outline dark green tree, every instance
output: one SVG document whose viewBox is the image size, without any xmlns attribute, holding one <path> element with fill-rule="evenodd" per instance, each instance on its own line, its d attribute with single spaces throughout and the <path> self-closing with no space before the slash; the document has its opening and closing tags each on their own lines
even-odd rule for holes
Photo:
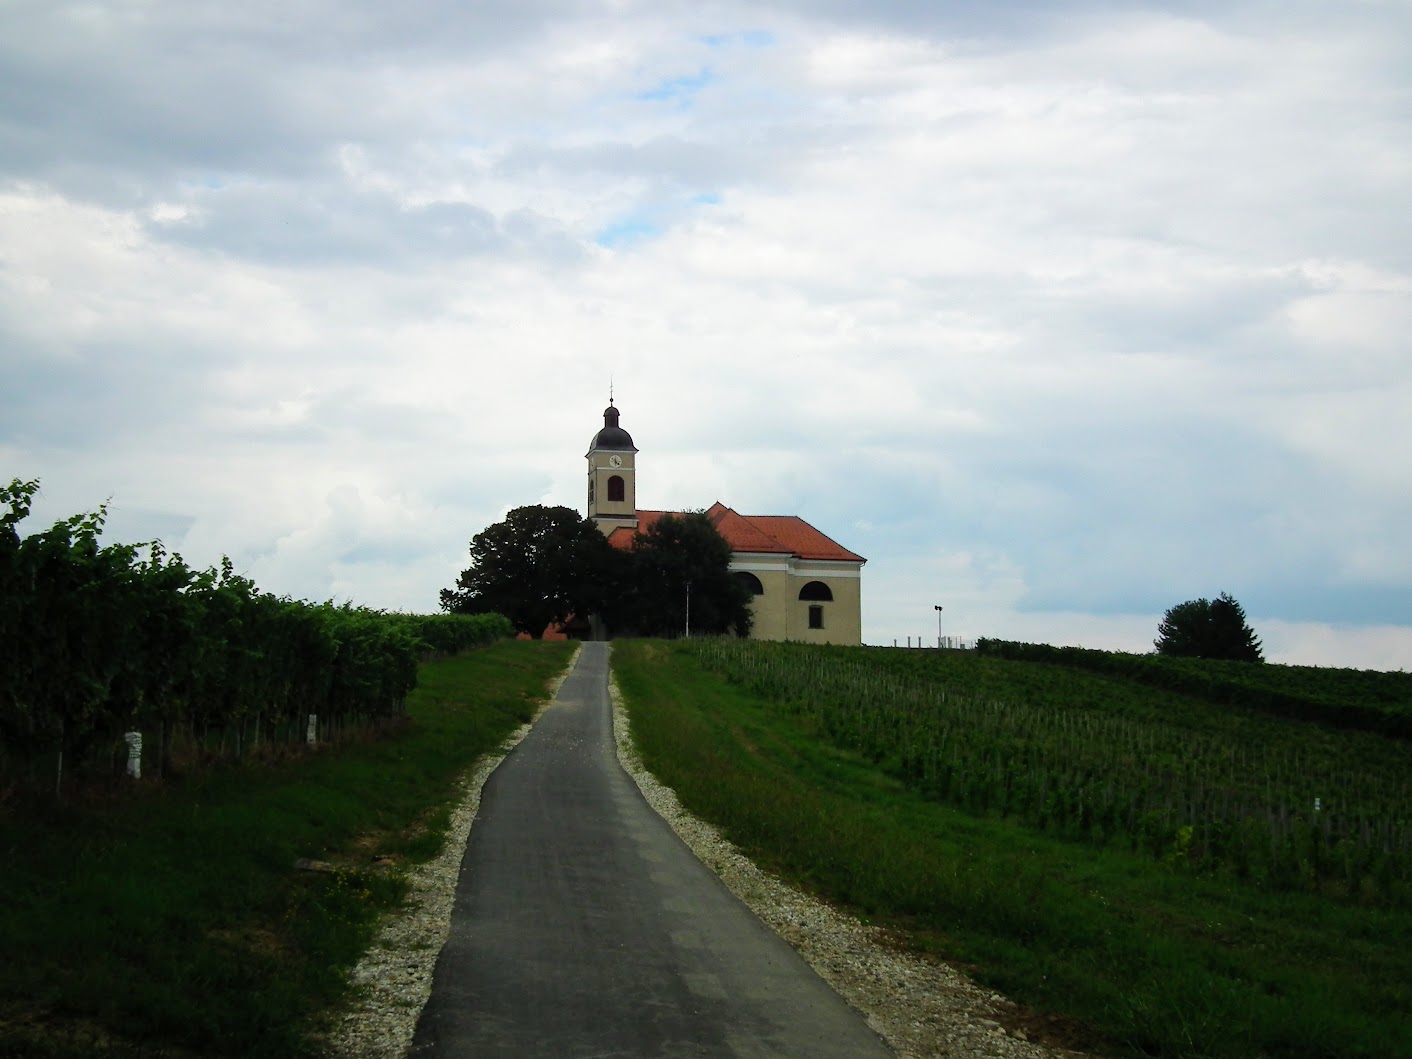
<svg viewBox="0 0 1412 1059">
<path fill-rule="evenodd" d="M 568 507 L 533 505 L 513 509 L 504 519 L 476 535 L 470 543 L 471 566 L 461 573 L 454 588 L 441 590 L 441 609 L 453 613 L 501 613 L 517 631 L 539 639 L 548 625 L 566 622 L 571 616 L 585 617 L 601 609 L 619 558 L 596 525 Z"/>
<path fill-rule="evenodd" d="M 645 533 L 635 534 L 624 573 L 620 595 L 608 608 L 609 625 L 629 628 L 642 635 L 674 637 L 683 635 L 687 628 L 689 586 L 690 630 L 693 636 L 729 633 L 748 635 L 751 622 L 751 594 L 729 572 L 731 548 L 703 512 L 681 514 L 667 514 L 656 520 Z"/>
<path fill-rule="evenodd" d="M 1262 645 L 1247 621 L 1243 608 L 1233 597 L 1224 592 L 1215 600 L 1199 599 L 1180 603 L 1168 609 L 1159 627 L 1159 638 L 1153 642 L 1158 654 L 1173 656 L 1263 662 Z"/>
</svg>

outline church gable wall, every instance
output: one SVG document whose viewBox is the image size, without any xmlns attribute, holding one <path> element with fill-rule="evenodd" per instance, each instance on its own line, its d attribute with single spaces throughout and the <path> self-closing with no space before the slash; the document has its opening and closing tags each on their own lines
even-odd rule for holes
<svg viewBox="0 0 1412 1059">
<path fill-rule="evenodd" d="M 857 645 L 861 643 L 861 567 L 854 563 L 828 563 L 798 559 L 792 567 L 788 588 L 787 617 L 788 639 L 817 643 Z M 827 593 L 805 590 L 817 584 L 824 586 Z M 811 622 L 811 608 L 817 608 L 817 626 Z M 814 597 L 826 594 L 832 599 L 800 598 L 801 594 Z"/>
<path fill-rule="evenodd" d="M 749 572 L 759 579 L 763 592 L 755 597 L 752 604 L 753 621 L 752 639 L 855 645 L 861 643 L 861 564 L 810 560 L 777 554 L 739 553 L 732 555 L 731 570 Z M 816 582 L 826 587 L 823 595 L 832 598 L 800 599 L 801 592 Z M 811 627 L 811 607 L 817 607 L 818 627 Z M 804 594 L 817 596 L 822 593 L 812 591 Z"/>
</svg>

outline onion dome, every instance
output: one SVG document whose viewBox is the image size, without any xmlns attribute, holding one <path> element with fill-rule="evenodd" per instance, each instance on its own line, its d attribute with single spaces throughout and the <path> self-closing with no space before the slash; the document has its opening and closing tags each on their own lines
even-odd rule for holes
<svg viewBox="0 0 1412 1059">
<path fill-rule="evenodd" d="M 594 436 L 590 444 L 590 451 L 614 451 L 637 452 L 630 434 L 619 426 L 619 411 L 611 403 L 604 413 L 604 426 Z"/>
</svg>

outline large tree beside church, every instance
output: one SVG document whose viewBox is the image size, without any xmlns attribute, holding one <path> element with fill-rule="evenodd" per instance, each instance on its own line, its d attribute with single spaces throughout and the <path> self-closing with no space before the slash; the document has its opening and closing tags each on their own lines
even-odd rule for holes
<svg viewBox="0 0 1412 1059">
<path fill-rule="evenodd" d="M 459 575 L 455 588 L 441 590 L 441 609 L 455 613 L 499 613 L 508 618 L 515 629 L 538 639 L 549 625 L 563 623 L 576 614 L 582 618 L 601 609 L 620 560 L 595 524 L 569 507 L 533 505 L 510 510 L 505 519 L 476 534 L 470 543 L 471 565 Z"/>
<path fill-rule="evenodd" d="M 640 635 L 678 637 L 689 629 L 692 636 L 733 633 L 747 636 L 751 623 L 751 594 L 730 572 L 731 548 L 704 513 L 666 514 L 634 536 L 632 549 L 625 554 L 626 569 L 622 572 L 618 597 L 608 606 L 607 617 L 611 628 L 629 628 Z"/>
</svg>

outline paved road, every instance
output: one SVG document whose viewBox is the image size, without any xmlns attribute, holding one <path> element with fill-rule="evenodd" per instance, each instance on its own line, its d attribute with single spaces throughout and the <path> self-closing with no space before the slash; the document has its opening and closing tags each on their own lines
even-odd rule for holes
<svg viewBox="0 0 1412 1059">
<path fill-rule="evenodd" d="M 712 1056 L 882 1059 L 892 1054 L 858 1016 L 783 942 L 750 913 L 652 811 L 615 759 L 607 687 L 608 644 L 587 643 L 552 706 L 487 782 L 462 868 L 450 935 L 436 967 L 432 995 L 418 1025 L 412 1055 L 420 1057 L 651 1057 Z"/>
</svg>

